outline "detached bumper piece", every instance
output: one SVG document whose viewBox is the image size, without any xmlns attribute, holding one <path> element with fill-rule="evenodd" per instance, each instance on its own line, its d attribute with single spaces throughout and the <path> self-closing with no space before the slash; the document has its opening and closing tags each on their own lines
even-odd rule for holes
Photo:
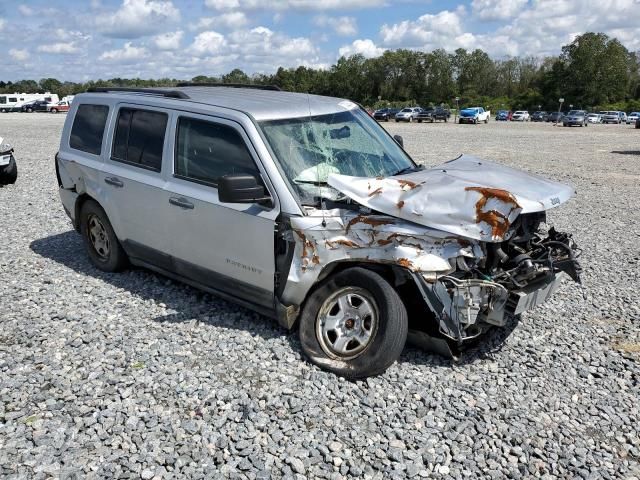
<svg viewBox="0 0 640 480">
<path fill-rule="evenodd" d="M 13 155 L 13 150 L 11 150 L 0 152 L 0 185 L 6 185 L 15 183 L 17 178 L 17 167 L 15 159 Z"/>
</svg>

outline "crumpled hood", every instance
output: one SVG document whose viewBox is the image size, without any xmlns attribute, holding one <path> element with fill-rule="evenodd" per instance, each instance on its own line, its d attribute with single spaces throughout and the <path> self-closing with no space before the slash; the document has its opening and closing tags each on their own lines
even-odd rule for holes
<svg viewBox="0 0 640 480">
<path fill-rule="evenodd" d="M 408 174 L 384 178 L 355 177 L 337 174 L 329 174 L 328 184 L 362 205 L 385 214 L 461 236 L 489 242 L 500 242 L 509 237 L 509 227 L 520 213 L 540 212 L 553 208 L 567 201 L 575 193 L 572 187 L 522 171 L 467 155 L 463 155 L 458 158 L 437 167 Z"/>
</svg>

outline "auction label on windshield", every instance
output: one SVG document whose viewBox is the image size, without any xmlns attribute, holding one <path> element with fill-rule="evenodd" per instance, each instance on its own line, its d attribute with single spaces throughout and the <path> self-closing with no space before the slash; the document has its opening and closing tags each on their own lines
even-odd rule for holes
<svg viewBox="0 0 640 480">
<path fill-rule="evenodd" d="M 351 110 L 357 108 L 357 105 L 350 101 L 346 100 L 340 102 L 339 105 L 347 110 Z"/>
</svg>

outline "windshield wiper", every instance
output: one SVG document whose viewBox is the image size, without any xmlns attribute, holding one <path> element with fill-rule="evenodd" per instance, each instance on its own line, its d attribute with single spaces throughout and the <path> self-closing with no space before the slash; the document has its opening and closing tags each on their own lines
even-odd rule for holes
<svg viewBox="0 0 640 480">
<path fill-rule="evenodd" d="M 296 183 L 301 184 L 309 184 L 317 186 L 329 186 L 327 182 L 326 181 L 322 181 L 302 180 L 294 180 L 296 179 L 292 180 Z"/>
<path fill-rule="evenodd" d="M 392 176 L 402 175 L 402 174 L 415 172 L 424 169 L 424 166 L 420 165 L 416 165 L 418 166 L 411 166 L 403 168 L 391 175 Z"/>
</svg>

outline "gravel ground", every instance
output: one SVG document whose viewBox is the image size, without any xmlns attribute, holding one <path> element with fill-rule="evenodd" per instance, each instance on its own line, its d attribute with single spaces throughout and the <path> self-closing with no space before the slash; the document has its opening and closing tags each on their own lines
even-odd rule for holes
<svg viewBox="0 0 640 480">
<path fill-rule="evenodd" d="M 579 195 L 549 216 L 559 229 L 573 231 L 582 248 L 586 299 L 579 288 L 566 282 L 550 303 L 524 316 L 518 324 L 492 334 L 478 347 L 467 351 L 458 363 L 408 346 L 400 360 L 381 377 L 350 383 L 305 363 L 296 337 L 256 314 L 144 270 L 105 275 L 91 266 L 57 199 L 53 161 L 65 116 L 40 114 L 0 114 L 0 134 L 15 145 L 19 169 L 18 183 L 0 190 L 0 478 L 167 478 L 171 477 L 288 478 L 640 478 L 639 403 L 640 348 L 639 259 L 640 132 L 624 125 L 566 129 L 546 124 L 387 124 L 390 131 L 404 135 L 406 149 L 420 161 L 431 165 L 465 152 L 524 168 L 575 185 Z"/>
</svg>

